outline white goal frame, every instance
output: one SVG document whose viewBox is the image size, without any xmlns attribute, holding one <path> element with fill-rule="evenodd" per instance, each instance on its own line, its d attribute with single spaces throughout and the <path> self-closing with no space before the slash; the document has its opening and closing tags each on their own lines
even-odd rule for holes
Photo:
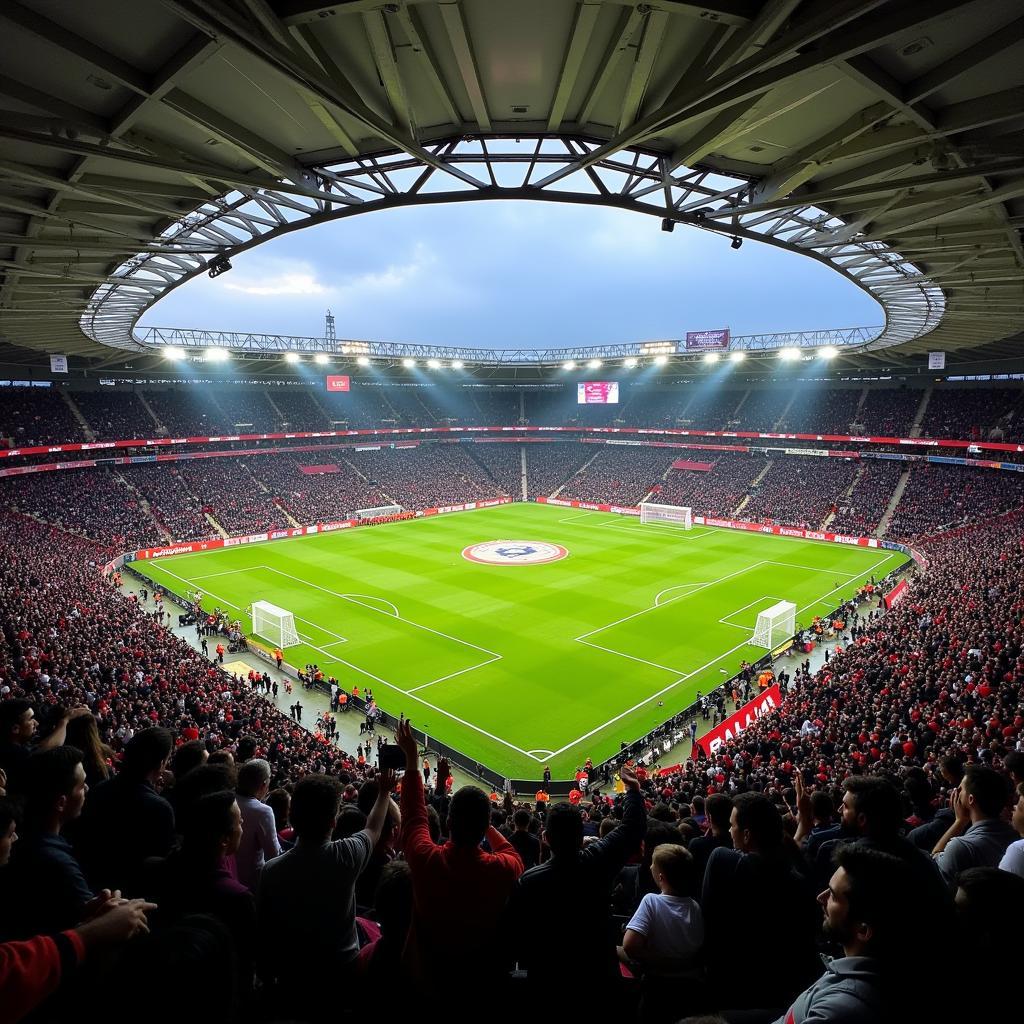
<svg viewBox="0 0 1024 1024">
<path fill-rule="evenodd" d="M 640 502 L 640 521 L 643 526 L 652 523 L 668 523 L 681 526 L 686 530 L 691 530 L 693 525 L 691 508 L 679 506 L 646 502 Z"/>
<path fill-rule="evenodd" d="M 398 514 L 405 511 L 402 505 L 395 504 L 390 505 L 360 509 L 355 510 L 354 516 L 359 519 L 367 519 L 382 516 Z"/>
<path fill-rule="evenodd" d="M 283 649 L 297 645 L 301 642 L 295 626 L 294 614 L 267 601 L 256 601 L 251 607 L 252 632 L 260 637 L 273 643 L 275 647 Z"/>
<path fill-rule="evenodd" d="M 780 601 L 758 614 L 752 644 L 770 650 L 774 649 L 792 638 L 796 632 L 796 606 L 794 602 Z"/>
</svg>

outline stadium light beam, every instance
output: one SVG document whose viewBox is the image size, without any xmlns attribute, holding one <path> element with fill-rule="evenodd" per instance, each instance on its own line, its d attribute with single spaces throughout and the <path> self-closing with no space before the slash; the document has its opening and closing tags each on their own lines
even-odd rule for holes
<svg viewBox="0 0 1024 1024">
<path fill-rule="evenodd" d="M 368 366 L 370 363 L 369 357 L 363 355 L 358 356 L 356 361 L 359 366 L 364 367 Z"/>
<path fill-rule="evenodd" d="M 658 366 L 665 366 L 668 362 L 668 356 L 664 354 L 658 354 L 654 360 L 654 364 Z"/>
<path fill-rule="evenodd" d="M 410 369 L 416 367 L 416 361 L 411 358 L 406 358 L 401 361 L 404 368 Z"/>
<path fill-rule="evenodd" d="M 743 361 L 746 357 L 746 352 L 739 350 L 734 350 L 729 355 L 729 361 L 736 363 Z"/>
<path fill-rule="evenodd" d="M 793 361 L 800 358 L 800 353 L 799 349 L 792 347 L 787 347 L 779 350 L 778 355 L 779 358 L 784 361 Z"/>
<path fill-rule="evenodd" d="M 638 363 L 637 359 L 634 357 L 629 357 L 625 359 L 624 364 L 625 367 L 631 369 L 636 367 Z"/>
<path fill-rule="evenodd" d="M 301 361 L 300 357 L 298 353 L 289 351 L 285 355 L 285 361 L 291 364 L 295 364 Z"/>
<path fill-rule="evenodd" d="M 587 363 L 587 367 L 592 370 L 600 368 L 603 364 L 601 359 L 592 359 Z"/>
<path fill-rule="evenodd" d="M 184 350 L 178 347 L 171 346 L 164 349 L 163 354 L 165 358 L 172 360 L 179 360 L 185 358 L 185 354 Z"/>
<path fill-rule="evenodd" d="M 429 369 L 437 370 L 441 368 L 441 364 L 439 360 L 435 358 L 431 358 L 427 360 L 427 365 Z"/>
<path fill-rule="evenodd" d="M 706 352 L 703 357 L 703 361 L 708 364 L 715 364 L 719 362 L 720 357 L 717 352 Z"/>
<path fill-rule="evenodd" d="M 324 365 L 329 362 L 329 357 L 324 353 L 318 353 L 314 356 L 314 360 L 317 364 Z"/>
<path fill-rule="evenodd" d="M 209 348 L 205 350 L 205 356 L 206 360 L 214 362 L 223 362 L 227 361 L 231 358 L 231 354 L 228 349 L 216 348 Z"/>
<path fill-rule="evenodd" d="M 817 351 L 820 358 L 828 360 L 835 358 L 839 353 L 838 349 L 833 346 L 826 346 Z"/>
<path fill-rule="evenodd" d="M 567 360 L 563 365 L 563 369 L 568 370 L 573 370 L 577 367 L 575 361 L 571 360 Z"/>
<path fill-rule="evenodd" d="M 460 370 L 464 368 L 464 364 L 462 360 L 453 360 L 451 364 L 451 368 L 455 370 Z"/>
</svg>

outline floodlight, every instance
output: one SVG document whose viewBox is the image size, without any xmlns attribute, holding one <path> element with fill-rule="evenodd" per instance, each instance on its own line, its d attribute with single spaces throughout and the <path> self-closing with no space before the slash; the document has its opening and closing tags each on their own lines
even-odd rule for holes
<svg viewBox="0 0 1024 1024">
<path fill-rule="evenodd" d="M 454 360 L 451 364 L 451 368 L 457 370 L 463 369 L 464 365 L 463 360 Z"/>
<path fill-rule="evenodd" d="M 781 360 L 788 361 L 792 361 L 800 358 L 800 350 L 794 347 L 787 347 L 779 350 L 778 355 Z"/>
<path fill-rule="evenodd" d="M 183 349 L 171 346 L 164 349 L 163 352 L 164 357 L 168 359 L 176 360 L 185 358 L 185 353 Z"/>
<path fill-rule="evenodd" d="M 825 359 L 831 359 L 836 357 L 839 353 L 837 348 L 833 346 L 826 346 L 818 350 L 819 357 Z"/>
<path fill-rule="evenodd" d="M 364 367 L 369 365 L 370 361 L 368 357 L 364 355 L 360 355 L 356 360 L 358 365 Z"/>
<path fill-rule="evenodd" d="M 567 360 L 563 365 L 563 369 L 568 370 L 572 370 L 576 368 L 576 363 L 572 360 Z"/>
<path fill-rule="evenodd" d="M 666 365 L 668 361 L 668 356 L 664 354 L 660 354 L 655 357 L 654 361 L 655 365 L 662 366 Z"/>
<path fill-rule="evenodd" d="M 329 363 L 329 357 L 324 353 L 317 353 L 314 357 L 314 361 L 318 364 L 323 365 Z"/>
<path fill-rule="evenodd" d="M 414 359 L 410 358 L 406 358 L 401 361 L 404 368 L 411 368 L 415 367 L 416 363 Z"/>
<path fill-rule="evenodd" d="M 441 364 L 439 360 L 435 358 L 431 358 L 427 360 L 427 364 L 428 368 L 435 370 L 440 368 Z"/>
<path fill-rule="evenodd" d="M 290 351 L 285 354 L 285 361 L 289 363 L 294 364 L 300 362 L 300 356 L 295 352 Z"/>
<path fill-rule="evenodd" d="M 638 362 L 635 357 L 627 357 L 624 362 L 624 366 L 631 369 L 636 367 Z"/>
<path fill-rule="evenodd" d="M 586 366 L 590 369 L 599 369 L 602 365 L 602 360 L 598 359 L 591 359 Z"/>
<path fill-rule="evenodd" d="M 221 348 L 209 348 L 205 350 L 205 358 L 209 361 L 219 362 L 231 359 L 231 354 L 227 349 Z"/>
<path fill-rule="evenodd" d="M 705 363 L 714 364 L 718 362 L 720 357 L 718 352 L 706 352 L 703 358 Z"/>
<path fill-rule="evenodd" d="M 746 357 L 746 352 L 739 350 L 735 350 L 730 353 L 729 357 L 730 361 L 735 362 L 739 362 L 743 361 Z"/>
<path fill-rule="evenodd" d="M 734 236 L 731 241 L 730 245 L 733 250 L 737 250 L 741 248 L 743 240 L 738 236 Z"/>
</svg>

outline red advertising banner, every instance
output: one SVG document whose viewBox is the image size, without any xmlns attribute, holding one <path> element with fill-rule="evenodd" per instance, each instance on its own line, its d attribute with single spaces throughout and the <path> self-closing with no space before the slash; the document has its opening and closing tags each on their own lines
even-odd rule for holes
<svg viewBox="0 0 1024 1024">
<path fill-rule="evenodd" d="M 299 465 L 300 472 L 306 475 L 333 474 L 341 473 L 340 467 L 336 464 L 319 464 L 315 465 Z"/>
<path fill-rule="evenodd" d="M 147 560 L 181 554 L 193 553 L 227 547 L 258 543 L 357 527 L 367 527 L 393 520 L 394 516 L 385 516 L 378 519 L 362 520 L 347 520 L 238 536 L 175 544 L 163 547 L 139 549 L 133 554 L 134 560 Z M 451 506 L 429 509 L 403 514 L 407 518 L 417 518 L 490 507 L 512 503 L 512 498 L 503 497 Z"/>
<path fill-rule="evenodd" d="M 730 330 L 726 329 L 695 332 L 687 332 L 684 344 L 685 351 L 724 351 L 729 349 L 730 343 Z"/>
<path fill-rule="evenodd" d="M 713 470 L 714 463 L 692 461 L 677 459 L 672 464 L 672 468 L 678 470 L 685 470 L 699 472 L 707 472 Z"/>
<path fill-rule="evenodd" d="M 732 715 L 711 731 L 698 739 L 697 743 L 705 753 L 710 756 L 722 745 L 740 737 L 753 723 L 763 716 L 775 710 L 781 705 L 782 695 L 777 682 L 740 708 Z"/>
<path fill-rule="evenodd" d="M 350 392 L 350 377 L 347 375 L 328 375 L 326 378 L 326 390 L 329 392 Z"/>
<path fill-rule="evenodd" d="M 906 579 L 900 581 L 894 589 L 889 592 L 883 597 L 883 602 L 888 610 L 897 605 L 906 597 L 909 590 L 909 585 Z"/>
</svg>

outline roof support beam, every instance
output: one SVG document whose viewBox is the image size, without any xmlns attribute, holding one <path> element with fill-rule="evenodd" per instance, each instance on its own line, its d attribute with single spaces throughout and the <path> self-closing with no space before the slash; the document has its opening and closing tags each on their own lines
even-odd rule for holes
<svg viewBox="0 0 1024 1024">
<path fill-rule="evenodd" d="M 606 50 L 600 65 L 599 73 L 593 82 L 576 119 L 579 124 L 592 122 L 594 109 L 604 89 L 616 71 L 635 35 L 641 27 L 646 14 L 635 7 L 627 13 L 623 13 L 620 19 L 617 33 Z"/>
<path fill-rule="evenodd" d="M 481 84 L 476 62 L 467 33 L 461 7 L 458 3 L 446 3 L 439 6 L 442 21 L 448 34 L 475 119 L 482 130 L 491 131 L 491 122 Z"/>
<path fill-rule="evenodd" d="M 392 39 L 384 15 L 379 11 L 371 11 L 363 15 L 363 21 L 377 70 L 383 83 L 396 123 L 408 133 L 411 138 L 415 138 L 416 134 L 400 73 Z"/>
<path fill-rule="evenodd" d="M 548 132 L 556 132 L 562 124 L 570 98 L 578 77 L 580 67 L 602 8 L 600 3 L 584 3 L 578 7 L 574 24 L 549 115 L 547 124 Z"/>
<path fill-rule="evenodd" d="M 647 89 L 654 63 L 660 48 L 669 15 L 662 11 L 653 10 L 647 18 L 626 91 L 616 130 L 622 131 L 635 120 L 636 115 Z"/>
</svg>

